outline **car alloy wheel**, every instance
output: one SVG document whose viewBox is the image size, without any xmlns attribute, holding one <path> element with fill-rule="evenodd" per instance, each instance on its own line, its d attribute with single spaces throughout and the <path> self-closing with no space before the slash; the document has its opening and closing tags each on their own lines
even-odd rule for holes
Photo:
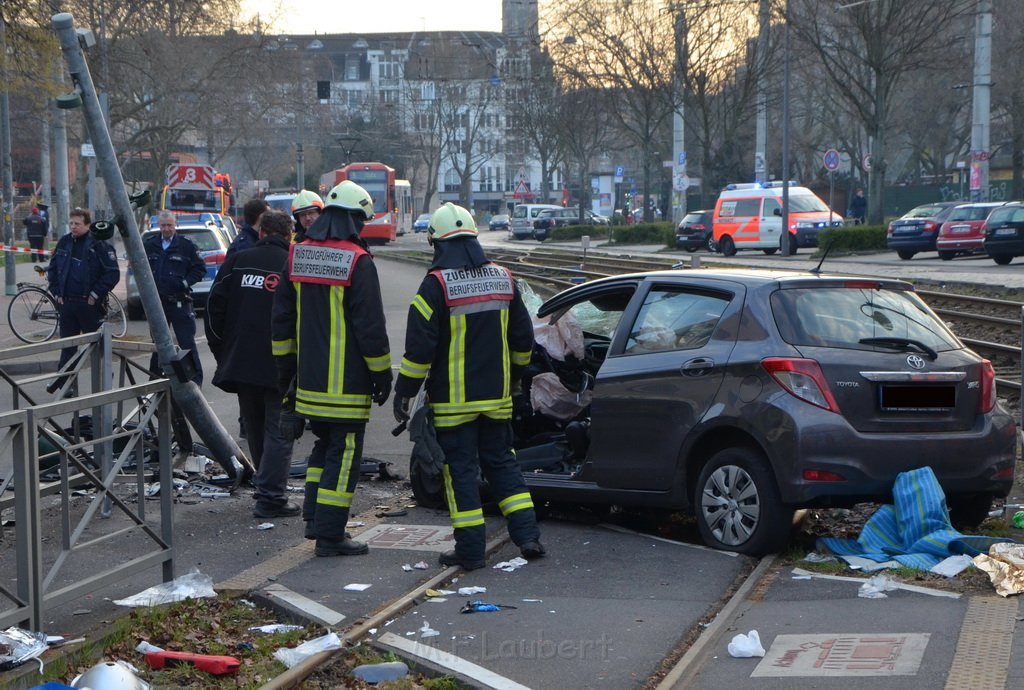
<svg viewBox="0 0 1024 690">
<path fill-rule="evenodd" d="M 778 550 L 786 543 L 794 512 L 782 503 L 774 479 L 767 466 L 767 459 L 759 453 L 747 448 L 738 447 L 723 450 L 711 458 L 701 471 L 695 501 L 697 522 L 704 541 L 714 548 L 729 550 L 751 555 L 761 555 Z"/>
</svg>

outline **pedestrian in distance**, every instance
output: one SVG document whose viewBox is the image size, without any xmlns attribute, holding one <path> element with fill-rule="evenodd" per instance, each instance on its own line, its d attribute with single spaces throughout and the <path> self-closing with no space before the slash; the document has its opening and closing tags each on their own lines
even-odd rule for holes
<svg viewBox="0 0 1024 690">
<path fill-rule="evenodd" d="M 144 240 L 144 248 L 161 301 L 164 314 L 174 331 L 179 347 L 187 352 L 194 372 L 191 380 L 201 387 L 203 378 L 203 372 L 195 341 L 196 330 L 195 315 L 191 293 L 193 285 L 202 279 L 206 272 L 205 264 L 192 241 L 176 232 L 176 216 L 171 211 L 165 210 L 158 215 L 159 232 Z M 158 353 L 153 353 L 149 368 L 154 374 L 162 375 L 162 368 L 158 360 Z"/>
<path fill-rule="evenodd" d="M 253 247 L 236 252 L 227 257 L 211 289 L 205 314 L 205 329 L 208 343 L 218 364 L 211 383 L 223 390 L 237 394 L 241 413 L 247 432 L 250 455 L 256 468 L 254 480 L 256 503 L 252 514 L 257 518 L 293 517 L 300 514 L 301 508 L 287 499 L 287 484 L 294 442 L 280 434 L 282 396 L 278 393 L 276 367 L 271 349 L 271 318 L 275 294 L 285 268 L 293 225 L 288 215 L 279 211 L 265 211 L 259 220 L 259 239 Z"/>
<path fill-rule="evenodd" d="M 359 477 L 365 428 L 370 416 L 371 401 L 383 406 L 391 391 L 392 371 L 384 311 L 376 267 L 359 233 L 365 223 L 373 218 L 373 201 L 365 189 L 350 181 L 344 181 L 329 192 L 322 214 L 307 228 L 301 241 L 291 245 L 285 274 L 276 294 L 273 313 L 273 352 L 276 358 L 279 390 L 286 395 L 281 421 L 283 436 L 294 439 L 300 438 L 307 418 L 316 440 L 308 462 L 302 514 L 307 538 L 316 540 L 315 555 L 323 557 L 367 554 L 368 546 L 350 539 L 345 530 Z"/>
<path fill-rule="evenodd" d="M 862 188 L 858 188 L 850 202 L 849 212 L 850 216 L 853 220 L 855 225 L 859 225 L 864 224 L 867 206 L 867 201 Z"/>
<path fill-rule="evenodd" d="M 513 451 L 511 422 L 513 386 L 518 384 L 525 366 L 529 363 L 534 343 L 532 322 L 510 271 L 489 261 L 478 240 L 474 220 L 466 209 L 447 202 L 431 216 L 427 237 L 434 250 L 433 262 L 413 299 L 408 313 L 405 349 L 395 390 L 394 413 L 399 424 L 409 421 L 411 401 L 424 383 L 437 440 L 445 456 L 443 473 L 456 549 L 440 554 L 440 564 L 447 566 L 459 565 L 470 571 L 485 566 L 486 531 L 478 481 L 481 471 L 493 489 L 511 537 L 525 559 L 535 559 L 544 555 L 534 506 Z"/>
<path fill-rule="evenodd" d="M 29 215 L 22 221 L 26 228 L 26 236 L 31 249 L 40 250 L 44 250 L 49 228 L 48 221 L 40 212 L 39 208 L 34 207 Z"/>
<path fill-rule="evenodd" d="M 291 206 L 292 215 L 295 220 L 295 241 L 299 242 L 303 240 L 308 230 L 321 214 L 324 208 L 324 202 L 317 193 L 307 190 L 302 190 L 293 198 Z"/>
<path fill-rule="evenodd" d="M 260 239 L 260 232 L 259 221 L 260 217 L 269 207 L 265 199 L 254 198 L 246 202 L 243 207 L 243 223 L 237 235 L 232 241 L 226 253 L 225 260 L 229 258 L 236 252 L 253 247 Z"/>
<path fill-rule="evenodd" d="M 104 237 L 98 237 L 90 232 L 91 216 L 88 210 L 76 208 L 70 212 L 69 223 L 70 232 L 62 237 L 58 242 L 47 270 L 48 288 L 59 306 L 59 336 L 63 338 L 97 331 L 103 320 L 106 297 L 121 279 L 115 251 Z M 62 369 L 75 353 L 76 346 L 62 348 L 58 367 Z M 63 385 L 64 379 L 59 377 L 49 384 L 46 391 L 53 393 Z"/>
</svg>

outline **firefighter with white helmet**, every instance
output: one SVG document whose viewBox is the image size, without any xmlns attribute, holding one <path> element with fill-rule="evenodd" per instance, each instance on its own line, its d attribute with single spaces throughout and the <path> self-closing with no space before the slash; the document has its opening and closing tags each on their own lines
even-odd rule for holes
<svg viewBox="0 0 1024 690">
<path fill-rule="evenodd" d="M 300 242 L 304 234 L 320 215 L 324 207 L 324 202 L 317 193 L 309 190 L 301 190 L 293 199 L 291 205 L 291 211 L 296 223 L 296 239 Z"/>
<path fill-rule="evenodd" d="M 276 293 L 272 321 L 272 350 L 277 360 L 279 391 L 286 396 L 281 433 L 295 440 L 301 435 L 307 418 L 317 439 L 308 463 L 302 516 L 306 524 L 305 537 L 316 540 L 316 556 L 364 555 L 368 551 L 367 545 L 353 540 L 344 532 L 360 471 L 363 439 L 372 401 L 382 406 L 391 392 L 392 378 L 389 344 L 378 277 L 373 259 L 359 235 L 365 221 L 372 217 L 372 201 L 367 191 L 352 182 L 343 182 L 330 191 L 321 214 L 306 230 L 300 241 L 291 245 L 285 273 Z"/>
<path fill-rule="evenodd" d="M 512 390 L 530 359 L 534 342 L 532 322 L 510 271 L 489 261 L 480 245 L 473 216 L 464 208 L 447 202 L 431 216 L 427 236 L 434 249 L 434 260 L 409 308 L 405 352 L 395 387 L 394 410 L 397 422 L 409 420 L 411 403 L 424 381 L 437 440 L 445 455 L 444 479 L 456 544 L 455 550 L 441 554 L 440 563 L 474 570 L 485 566 L 485 527 L 477 480 L 481 470 L 493 489 L 511 537 L 526 559 L 544 556 L 533 501 L 523 479 L 512 446 Z"/>
</svg>

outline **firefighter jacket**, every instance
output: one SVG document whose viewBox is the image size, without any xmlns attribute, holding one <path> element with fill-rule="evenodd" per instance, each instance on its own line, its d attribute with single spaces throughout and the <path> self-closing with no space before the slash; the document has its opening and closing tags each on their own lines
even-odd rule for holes
<svg viewBox="0 0 1024 690">
<path fill-rule="evenodd" d="M 289 240 L 271 234 L 249 248 L 229 255 L 219 271 L 209 294 L 205 314 L 205 330 L 208 344 L 217 361 L 217 368 L 212 383 L 225 391 L 236 392 L 240 383 L 271 389 L 277 389 L 276 365 L 271 350 L 271 314 L 275 297 L 288 256 Z"/>
<path fill-rule="evenodd" d="M 272 325 L 272 352 L 278 359 L 278 370 L 288 370 L 290 359 L 297 356 L 295 412 L 305 417 L 324 421 L 365 423 L 369 418 L 371 399 L 371 373 L 390 370 L 390 350 L 378 277 L 372 257 L 364 248 L 349 240 L 308 240 L 291 245 L 284 277 L 275 297 Z"/>
<path fill-rule="evenodd" d="M 405 352 L 395 390 L 397 395 L 413 398 L 426 378 L 428 402 L 434 414 L 434 426 L 439 428 L 456 426 L 474 420 L 481 414 L 494 419 L 511 419 L 511 382 L 529 362 L 534 343 L 532 322 L 513 278 L 507 270 L 490 262 L 474 268 L 438 268 L 430 271 L 424 279 L 409 309 Z"/>
</svg>

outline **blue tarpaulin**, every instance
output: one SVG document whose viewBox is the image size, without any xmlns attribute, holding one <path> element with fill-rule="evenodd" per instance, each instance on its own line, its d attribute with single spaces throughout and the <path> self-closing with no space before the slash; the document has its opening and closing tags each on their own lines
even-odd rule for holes
<svg viewBox="0 0 1024 690">
<path fill-rule="evenodd" d="M 953 528 L 950 522 L 944 493 L 930 467 L 924 467 L 897 475 L 893 491 L 894 504 L 882 506 L 865 524 L 857 540 L 826 537 L 818 540 L 816 549 L 842 556 L 859 556 L 879 562 L 894 560 L 902 565 L 928 571 L 944 559 L 952 555 L 965 554 L 972 556 L 987 553 L 993 543 L 1011 541 L 1012 539 L 964 535 Z"/>
</svg>

